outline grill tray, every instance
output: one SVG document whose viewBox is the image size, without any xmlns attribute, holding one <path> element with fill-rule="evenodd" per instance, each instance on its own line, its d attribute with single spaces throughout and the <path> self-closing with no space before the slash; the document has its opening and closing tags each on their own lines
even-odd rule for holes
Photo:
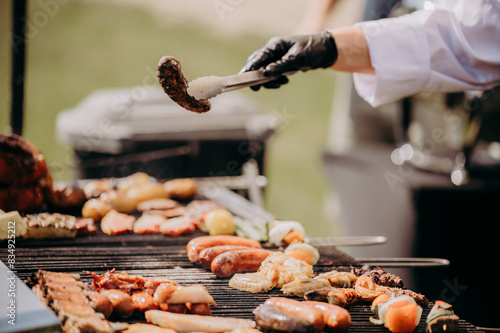
<svg viewBox="0 0 500 333">
<path fill-rule="evenodd" d="M 16 271 L 20 279 L 25 281 L 39 269 L 58 272 L 79 273 L 84 281 L 91 281 L 91 277 L 82 272 L 86 270 L 101 274 L 114 267 L 117 271 L 126 271 L 132 275 L 140 275 L 151 278 L 165 278 L 177 281 L 182 285 L 203 284 L 213 296 L 219 306 L 212 311 L 214 316 L 229 316 L 241 318 L 253 318 L 252 310 L 271 296 L 284 296 L 278 289 L 264 294 L 253 294 L 232 289 L 228 285 L 228 278 L 219 278 L 207 270 L 195 265 L 188 260 L 185 245 L 190 238 L 200 235 L 196 233 L 188 237 L 168 237 L 161 235 L 143 235 L 127 234 L 115 236 L 108 236 L 101 233 L 69 240 L 28 240 L 16 243 Z M 353 258 L 331 246 L 318 246 L 321 256 L 320 262 L 314 267 L 318 273 L 335 269 L 348 269 L 352 266 L 360 266 Z M 352 324 L 349 332 L 388 332 L 385 328 L 371 324 L 368 319 L 372 314 L 368 304 L 357 304 L 348 308 L 352 318 Z M 482 332 L 462 319 L 459 327 L 461 332 Z M 120 318 L 110 318 L 111 320 L 132 322 L 145 322 L 143 315 L 135 315 L 125 320 Z M 7 249 L 3 246 L 0 250 L 0 260 L 7 262 Z M 424 320 L 422 320 L 415 332 L 424 332 Z M 423 318 L 430 312 L 429 308 L 424 309 Z"/>
</svg>

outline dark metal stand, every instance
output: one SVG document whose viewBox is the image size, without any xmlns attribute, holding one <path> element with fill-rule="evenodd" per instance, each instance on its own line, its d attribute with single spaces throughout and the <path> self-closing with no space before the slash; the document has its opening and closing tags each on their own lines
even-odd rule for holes
<svg viewBox="0 0 500 333">
<path fill-rule="evenodd" d="M 11 46 L 12 69 L 11 78 L 11 103 L 10 124 L 12 133 L 22 135 L 23 127 L 24 105 L 24 93 L 25 71 L 26 41 L 26 22 L 27 0 L 12 0 L 12 23 Z"/>
</svg>

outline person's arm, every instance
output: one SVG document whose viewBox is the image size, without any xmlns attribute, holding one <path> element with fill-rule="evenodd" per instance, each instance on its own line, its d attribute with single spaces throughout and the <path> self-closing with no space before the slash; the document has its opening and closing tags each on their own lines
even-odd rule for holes
<svg viewBox="0 0 500 333">
<path fill-rule="evenodd" d="M 365 35 L 363 31 L 360 27 L 344 27 L 336 29 L 330 31 L 336 43 L 338 56 L 336 61 L 330 68 L 335 70 L 354 73 L 355 72 L 361 73 L 374 74 L 375 70 L 371 64 L 370 53 Z"/>
<path fill-rule="evenodd" d="M 261 49 L 255 52 L 248 60 L 242 71 L 262 69 L 267 76 L 280 76 L 277 80 L 264 84 L 265 87 L 276 88 L 289 81 L 282 74 L 299 69 L 303 71 L 319 68 L 330 68 L 354 73 L 354 83 L 359 94 L 373 106 L 386 103 L 422 92 L 456 92 L 470 90 L 486 90 L 500 84 L 500 26 L 497 21 L 500 14 L 500 0 L 464 1 L 455 0 L 445 3 L 449 6 L 432 10 L 422 10 L 400 17 L 359 23 L 353 27 L 322 31 L 312 35 L 276 37 L 272 39 Z"/>
<path fill-rule="evenodd" d="M 287 77 L 282 74 L 299 70 L 304 71 L 320 68 L 331 68 L 341 71 L 355 72 L 373 74 L 374 70 L 371 65 L 368 47 L 362 29 L 355 27 L 347 27 L 330 30 L 323 30 L 318 33 L 306 35 L 275 37 L 269 40 L 264 47 L 254 52 L 247 60 L 245 65 L 239 73 L 259 69 L 263 71 L 266 76 L 277 76 L 276 80 L 263 84 L 267 88 L 277 88 L 288 82 Z M 257 91 L 262 85 L 257 85 L 251 88 Z"/>
</svg>

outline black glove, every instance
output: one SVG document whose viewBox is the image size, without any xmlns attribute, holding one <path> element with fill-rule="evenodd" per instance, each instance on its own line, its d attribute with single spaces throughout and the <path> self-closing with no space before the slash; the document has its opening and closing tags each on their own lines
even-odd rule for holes
<svg viewBox="0 0 500 333">
<path fill-rule="evenodd" d="M 247 60 L 245 66 L 241 69 L 240 73 L 259 69 L 263 68 L 265 76 L 276 76 L 277 79 L 266 83 L 261 86 L 268 88 L 277 88 L 288 82 L 288 78 L 281 74 L 291 71 L 301 70 L 306 71 L 312 69 L 323 68 L 327 68 L 333 65 L 337 59 L 337 48 L 334 38 L 328 30 L 322 30 L 321 32 L 308 35 L 302 35 L 279 37 L 275 37 L 269 40 L 263 48 L 254 52 Z M 258 85 L 250 87 L 254 90 L 258 90 L 261 85 Z"/>
</svg>

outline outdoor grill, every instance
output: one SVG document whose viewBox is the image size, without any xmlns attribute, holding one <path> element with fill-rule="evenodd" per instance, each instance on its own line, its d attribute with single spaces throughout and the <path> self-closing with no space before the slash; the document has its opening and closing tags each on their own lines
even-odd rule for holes
<svg viewBox="0 0 500 333">
<path fill-rule="evenodd" d="M 212 309 L 213 316 L 228 316 L 242 318 L 254 318 L 252 311 L 270 297 L 283 295 L 278 289 L 264 294 L 253 294 L 233 289 L 228 286 L 228 278 L 219 278 L 209 271 L 190 262 L 187 257 L 185 246 L 189 240 L 202 234 L 198 232 L 189 236 L 171 237 L 158 234 L 150 235 L 124 234 L 111 237 L 100 232 L 93 235 L 79 236 L 75 239 L 17 240 L 15 250 L 15 273 L 23 282 L 27 282 L 33 274 L 40 270 L 80 274 L 83 281 L 88 282 L 92 279 L 85 271 L 103 274 L 108 270 L 125 271 L 132 275 L 139 275 L 150 278 L 177 280 L 182 285 L 201 284 L 206 287 L 217 303 L 218 307 Z M 145 138 L 137 134 L 133 141 L 128 137 L 118 142 L 123 144 L 118 151 L 104 152 L 91 152 L 95 155 L 84 155 L 80 162 L 80 177 L 99 177 L 103 175 L 91 173 L 106 167 L 118 176 L 118 162 L 130 167 L 130 163 L 144 157 L 159 158 L 176 158 L 184 162 L 186 157 L 192 155 L 201 160 L 199 146 L 191 144 L 177 146 L 177 141 L 188 142 L 184 137 L 163 137 L 159 139 L 175 141 L 173 146 L 162 146 L 163 150 L 155 151 L 157 147 L 153 147 L 142 156 L 135 155 L 132 148 L 145 148 L 139 144 L 150 144 L 159 138 Z M 11 96 L 10 124 L 13 133 L 23 135 L 24 100 L 25 49 L 26 43 L 22 41 L 12 51 Z M 311 239 L 311 243 L 318 247 L 321 257 L 315 268 L 317 273 L 333 270 L 349 270 L 353 267 L 362 267 L 364 262 L 348 255 L 326 240 Z M 257 179 L 262 167 L 262 161 L 264 142 L 274 129 L 261 126 L 253 126 L 252 137 L 246 131 L 243 137 L 232 128 L 224 129 L 226 138 L 228 130 L 233 136 L 233 140 L 245 140 L 258 143 L 250 147 L 257 148 L 253 155 L 253 180 Z M 348 309 L 353 321 L 349 332 L 388 332 L 384 327 L 374 325 L 368 320 L 373 314 L 368 303 L 352 305 Z M 248 162 L 248 158 L 238 161 L 239 169 L 224 180 L 232 182 L 230 188 L 249 191 L 252 201 L 262 203 L 259 190 L 262 185 L 247 184 L 242 167 Z M 221 200 L 234 214 L 247 218 L 255 216 L 273 219 L 272 215 L 256 205 L 249 210 L 244 197 L 232 196 L 227 201 Z M 26 0 L 12 1 L 12 35 L 25 40 L 26 24 Z M 464 319 L 459 322 L 459 332 L 484 332 Z M 145 322 L 144 316 L 134 315 L 126 319 L 110 317 L 111 320 L 130 322 Z M 425 332 L 425 319 L 432 305 L 424 309 L 421 321 L 415 332 Z M 5 246 L 0 246 L 0 260 L 6 263 L 10 250 Z M 210 137 L 198 132 L 197 142 L 216 141 L 219 137 Z M 185 176 L 205 177 L 207 172 L 203 170 L 194 170 Z M 239 120 L 235 125 L 248 124 L 247 119 Z M 178 176 L 173 174 L 163 174 L 159 177 Z M 208 199 L 217 201 L 222 198 L 216 196 Z M 125 169 L 123 173 L 130 173 L 130 169 Z M 186 130 L 189 136 L 194 132 Z M 272 124 L 279 125 L 274 119 Z"/>
<path fill-rule="evenodd" d="M 182 285 L 203 284 L 213 296 L 219 307 L 212 309 L 213 316 L 229 316 L 241 318 L 253 318 L 252 310 L 271 296 L 283 296 L 279 290 L 274 290 L 264 294 L 253 294 L 232 289 L 228 285 L 229 278 L 219 278 L 204 268 L 195 265 L 188 260 L 184 246 L 191 237 L 181 237 L 173 238 L 160 235 L 138 235 L 132 234 L 117 236 L 97 235 L 79 237 L 75 240 L 55 241 L 29 241 L 20 243 L 16 249 L 16 266 L 17 274 L 21 280 L 25 281 L 39 269 L 57 272 L 79 273 L 84 281 L 91 281 L 91 277 L 82 271 L 89 271 L 103 274 L 107 270 L 126 271 L 131 275 L 139 275 L 151 278 L 164 278 L 176 281 Z M 361 266 L 360 262 L 331 246 L 318 246 L 321 256 L 320 262 L 314 267 L 318 273 L 335 269 L 348 269 Z M 348 309 L 352 317 L 351 332 L 388 332 L 385 328 L 373 325 L 369 321 L 369 317 L 373 315 L 368 304 L 350 306 Z M 482 332 L 472 325 L 461 319 L 460 324 L 460 332 Z M 125 320 L 129 322 L 145 322 L 144 317 L 135 315 Z M 423 332 L 425 320 L 423 320 L 415 332 Z M 6 257 L 6 249 L 2 247 L 1 252 L 3 262 Z M 430 310 L 429 307 L 424 310 L 423 319 Z M 111 318 L 120 321 L 124 320 L 120 318 Z"/>
<path fill-rule="evenodd" d="M 253 319 L 253 310 L 271 296 L 283 296 L 281 291 L 274 289 L 267 293 L 259 293 L 255 294 L 239 291 L 228 286 L 229 278 L 219 278 L 209 271 L 189 261 L 186 252 L 186 244 L 191 238 L 203 235 L 199 230 L 190 236 L 171 237 L 158 234 L 147 235 L 129 234 L 109 236 L 100 232 L 93 235 L 84 235 L 71 239 L 22 240 L 16 244 L 16 271 L 19 278 L 25 282 L 39 269 L 48 271 L 80 274 L 82 281 L 89 282 L 93 279 L 83 271 L 87 271 L 102 274 L 108 270 L 125 271 L 132 275 L 138 275 L 150 278 L 167 279 L 177 281 L 182 285 L 203 284 L 217 302 L 218 307 L 212 309 L 213 316 L 227 316 Z M 327 239 L 311 239 L 310 243 L 318 247 L 321 257 L 315 268 L 316 273 L 338 270 L 349 271 L 352 267 L 361 268 L 363 263 L 341 251 Z M 249 217 L 271 215 L 254 204 L 228 190 L 218 189 L 214 197 L 222 200 L 225 205 L 235 213 Z M 351 305 L 348 309 L 351 315 L 352 323 L 349 332 L 388 332 L 384 327 L 374 325 L 368 320 L 373 314 L 368 303 Z M 483 332 L 461 318 L 459 326 L 460 332 Z M 144 315 L 134 315 L 126 319 L 110 317 L 111 321 L 145 322 Z M 430 304 L 424 311 L 421 322 L 414 332 L 425 332 L 425 319 L 433 304 Z M 0 250 L 1 261 L 7 262 L 8 250 L 3 246 Z"/>
</svg>

